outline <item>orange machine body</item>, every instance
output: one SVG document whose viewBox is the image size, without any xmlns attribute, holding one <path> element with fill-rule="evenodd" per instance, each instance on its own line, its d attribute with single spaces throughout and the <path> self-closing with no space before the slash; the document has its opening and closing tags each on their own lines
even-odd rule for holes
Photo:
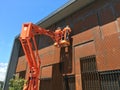
<svg viewBox="0 0 120 90">
<path fill-rule="evenodd" d="M 48 30 L 47 30 L 36 25 L 31 23 L 25 23 L 27 24 L 23 24 L 22 31 L 19 38 L 24 52 L 26 57 L 27 63 L 28 61 L 29 71 L 27 81 L 27 82 L 24 87 L 23 90 L 37 90 L 39 89 L 38 86 L 40 74 L 40 69 L 41 61 L 39 55 L 37 46 L 35 38 L 35 35 L 43 34 L 48 36 L 52 38 L 55 42 L 54 45 L 58 47 L 68 46 L 69 44 L 69 40 L 66 39 L 66 37 L 69 37 L 65 35 L 69 35 L 69 34 L 71 31 L 69 27 L 64 28 L 63 30 L 59 29 L 60 30 L 55 30 L 55 32 Z M 64 38 L 64 40 L 61 39 Z"/>
</svg>

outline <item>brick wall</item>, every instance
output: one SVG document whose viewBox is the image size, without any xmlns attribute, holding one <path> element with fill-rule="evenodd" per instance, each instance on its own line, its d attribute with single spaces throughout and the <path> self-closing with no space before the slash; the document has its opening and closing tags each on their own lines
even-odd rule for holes
<svg viewBox="0 0 120 90">
<path fill-rule="evenodd" d="M 52 31 L 53 30 L 58 26 L 62 26 L 61 27 L 68 25 L 67 24 L 72 28 L 72 32 L 71 36 L 72 36 L 71 42 L 71 46 L 67 48 L 57 49 L 52 46 L 47 47 L 40 50 L 39 51 L 42 63 L 42 79 L 41 88 L 44 88 L 47 84 L 46 90 L 49 86 L 49 90 L 55 90 L 59 88 L 61 90 L 65 90 L 64 86 L 62 86 L 64 83 L 64 78 L 62 78 L 66 75 L 68 76 L 72 75 L 75 76 L 75 84 L 76 90 L 82 90 L 82 81 L 80 63 L 80 58 L 88 56 L 95 55 L 96 59 L 97 71 L 103 71 L 116 70 L 120 69 L 120 63 L 119 59 L 120 53 L 120 47 L 119 49 L 120 43 L 120 0 L 96 0 L 95 2 L 70 15 L 62 20 L 49 27 Z M 40 48 L 44 47 L 53 43 L 51 40 L 49 41 L 45 38 L 40 39 L 38 36 L 38 45 L 40 45 L 39 49 Z M 22 64 L 26 62 L 24 62 L 22 57 L 19 58 L 18 66 L 16 70 L 16 72 L 18 72 L 22 70 L 24 70 L 26 64 Z M 57 79 L 59 82 L 56 83 Z M 23 65 L 23 67 L 19 66 Z"/>
</svg>

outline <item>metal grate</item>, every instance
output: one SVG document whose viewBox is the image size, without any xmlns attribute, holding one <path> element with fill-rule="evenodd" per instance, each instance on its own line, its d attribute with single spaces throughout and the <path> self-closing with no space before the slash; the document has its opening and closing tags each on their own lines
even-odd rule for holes
<svg viewBox="0 0 120 90">
<path fill-rule="evenodd" d="M 120 70 L 115 70 L 113 71 L 107 71 L 98 73 L 100 74 L 101 87 L 101 90 L 120 90 Z"/>
<path fill-rule="evenodd" d="M 92 72 L 96 71 L 96 65 L 95 56 L 90 56 L 86 57 L 80 58 L 81 68 L 81 72 L 84 73 L 88 72 Z"/>
<path fill-rule="evenodd" d="M 96 58 L 93 54 L 93 56 L 91 56 L 80 58 L 81 69 L 82 79 L 82 86 L 83 90 L 100 90 L 100 86 L 99 73 L 97 72 L 96 63 Z"/>
<path fill-rule="evenodd" d="M 81 69 L 82 81 L 82 86 L 83 90 L 120 90 L 120 70 L 105 71 L 99 72 L 97 70 L 96 64 L 96 60 L 95 56 L 90 56 L 86 57 L 80 58 Z"/>
</svg>

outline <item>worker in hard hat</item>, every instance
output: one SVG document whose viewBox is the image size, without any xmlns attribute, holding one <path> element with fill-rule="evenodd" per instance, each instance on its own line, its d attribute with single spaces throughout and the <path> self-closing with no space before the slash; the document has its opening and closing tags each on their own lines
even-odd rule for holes
<svg viewBox="0 0 120 90">
<path fill-rule="evenodd" d="M 63 36 L 63 32 L 59 26 L 56 31 L 55 29 L 55 38 L 56 36 L 55 41 L 57 41 L 53 44 L 58 47 L 60 46 L 60 42 Z"/>
</svg>

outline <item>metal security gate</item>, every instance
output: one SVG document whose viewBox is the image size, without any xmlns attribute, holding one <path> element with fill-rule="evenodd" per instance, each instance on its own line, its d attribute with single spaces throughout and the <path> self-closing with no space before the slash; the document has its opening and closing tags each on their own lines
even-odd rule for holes
<svg viewBox="0 0 120 90">
<path fill-rule="evenodd" d="M 96 65 L 96 59 L 94 55 L 92 56 L 91 56 L 80 58 L 81 73 L 82 77 L 82 86 L 83 90 L 101 90 L 100 87 L 99 73 L 97 72 Z"/>
<path fill-rule="evenodd" d="M 120 90 L 120 70 L 115 70 L 113 71 L 107 71 L 98 73 L 100 74 L 101 87 L 101 90 Z"/>
<path fill-rule="evenodd" d="M 97 69 L 96 62 L 96 58 L 93 54 L 93 56 L 89 56 L 81 58 L 80 59 L 81 70 L 82 80 L 82 90 L 120 90 L 120 70 L 116 70 L 108 71 L 98 72 Z"/>
</svg>

